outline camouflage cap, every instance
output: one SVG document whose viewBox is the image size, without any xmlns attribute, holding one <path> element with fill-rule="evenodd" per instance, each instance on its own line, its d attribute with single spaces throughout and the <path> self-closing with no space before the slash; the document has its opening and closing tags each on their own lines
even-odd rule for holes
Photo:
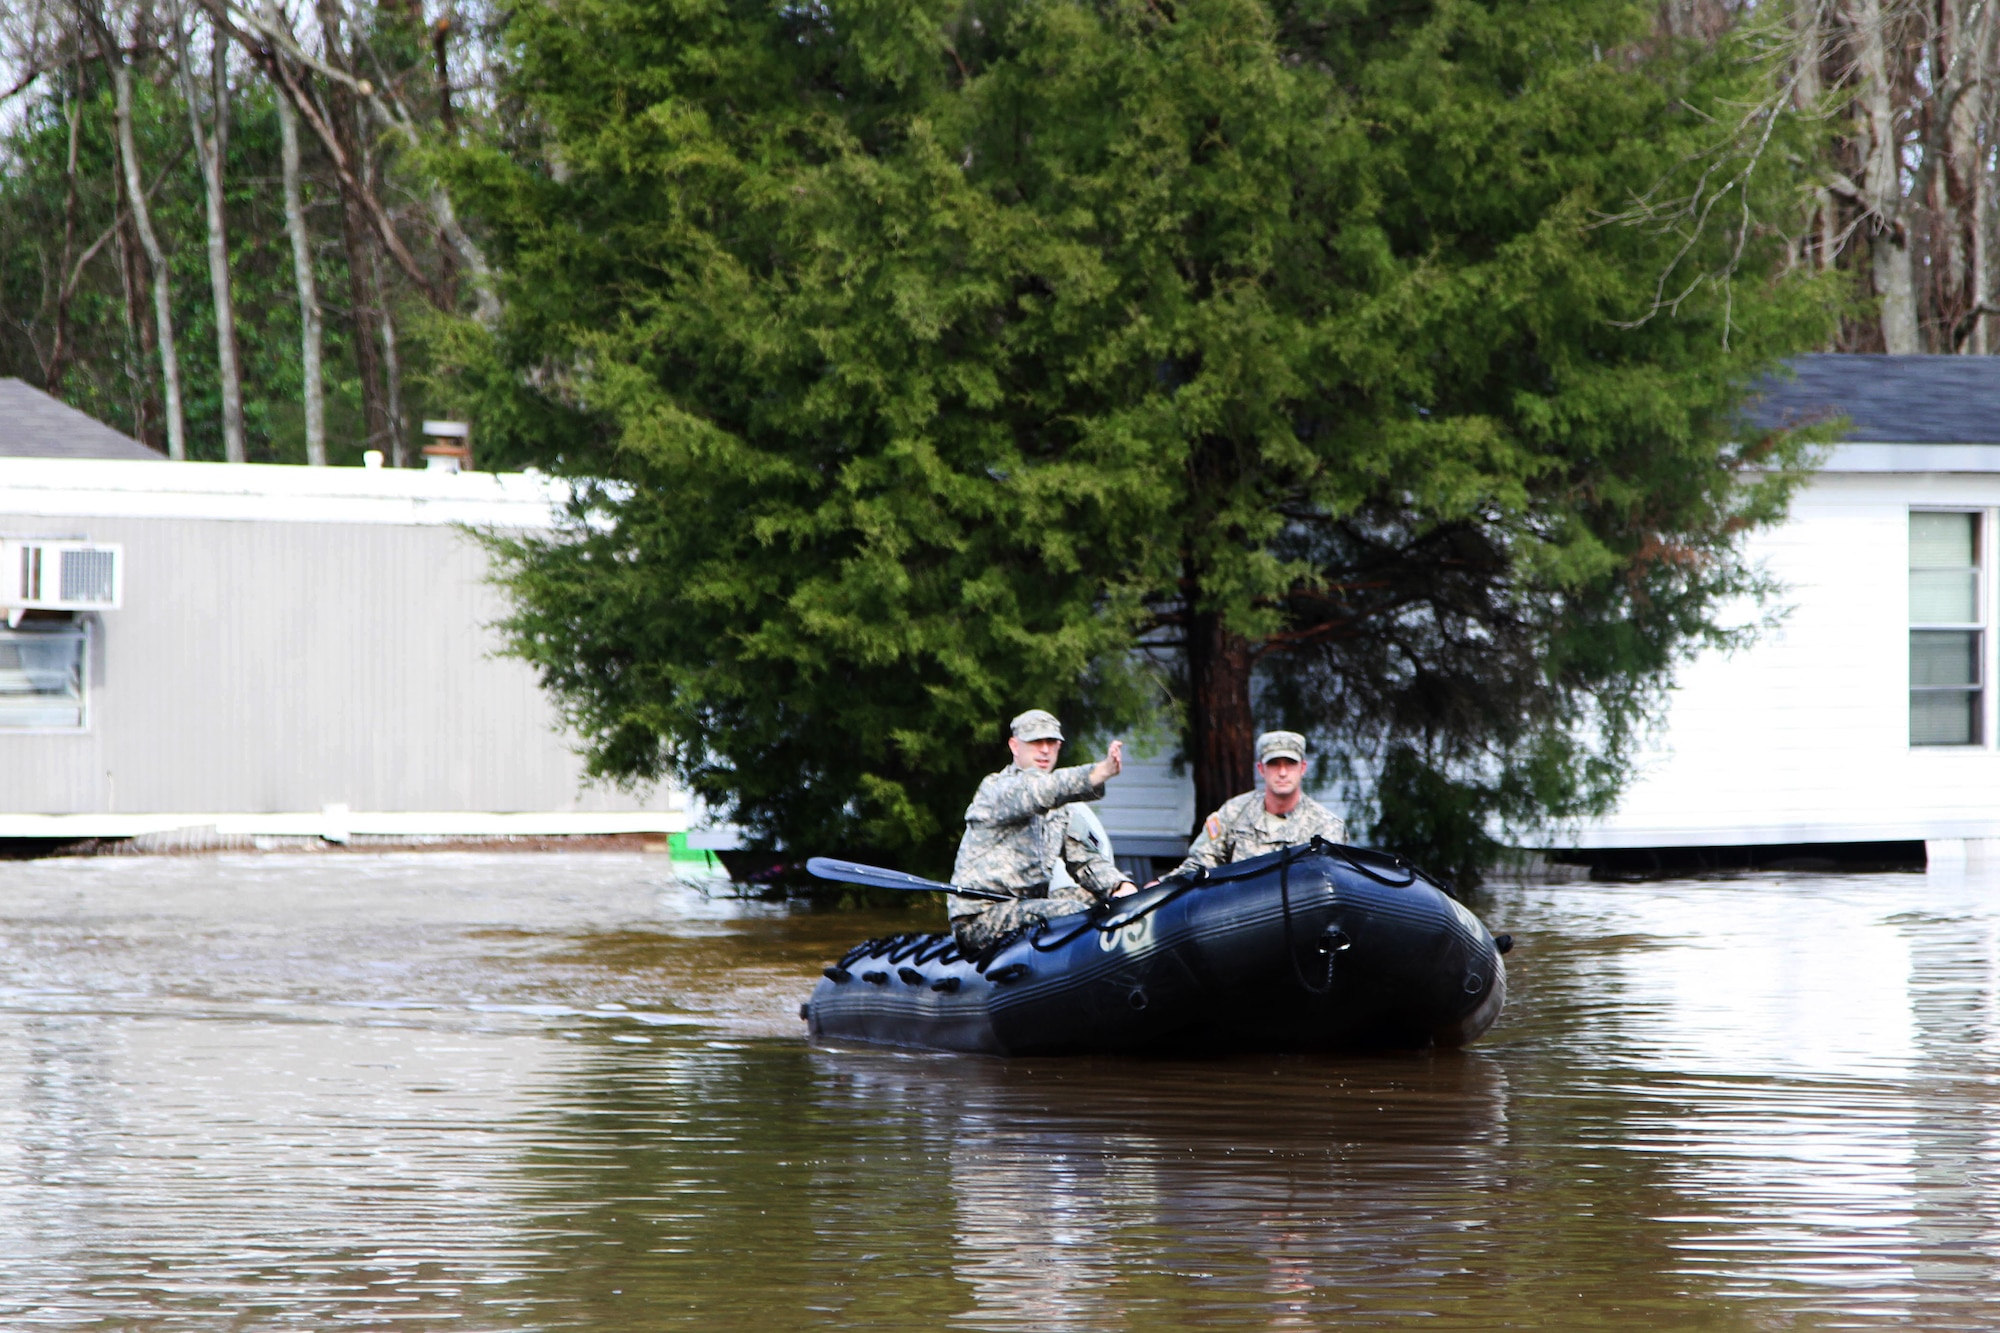
<svg viewBox="0 0 2000 1333">
<path fill-rule="evenodd" d="M 1064 737 L 1060 723 L 1054 715 L 1044 710 L 1032 709 L 1020 714 L 1012 719 L 1010 727 L 1012 737 L 1022 741 L 1049 740 L 1063 741 Z"/>
<path fill-rule="evenodd" d="M 1306 756 L 1306 746 L 1304 737 L 1298 733 L 1287 731 L 1270 731 L 1259 736 L 1256 743 L 1256 754 L 1258 763 L 1264 763 L 1276 758 L 1288 758 L 1302 763 Z"/>
</svg>

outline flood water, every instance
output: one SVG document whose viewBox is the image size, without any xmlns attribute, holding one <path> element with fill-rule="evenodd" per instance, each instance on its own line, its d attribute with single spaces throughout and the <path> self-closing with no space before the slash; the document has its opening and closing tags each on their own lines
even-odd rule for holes
<svg viewBox="0 0 2000 1333">
<path fill-rule="evenodd" d="M 2000 1325 L 2000 878 L 1892 875 L 1500 888 L 1479 903 L 1491 927 L 1515 934 L 1509 1011 L 1474 1050 L 1390 1058 L 1004 1061 L 808 1047 L 796 1011 L 823 963 L 863 936 L 923 925 L 922 916 L 818 912 L 703 898 L 660 858 L 608 855 L 324 854 L 0 863 L 0 1327 L 586 1329 L 1555 1327 L 1740 1329 Z"/>
</svg>

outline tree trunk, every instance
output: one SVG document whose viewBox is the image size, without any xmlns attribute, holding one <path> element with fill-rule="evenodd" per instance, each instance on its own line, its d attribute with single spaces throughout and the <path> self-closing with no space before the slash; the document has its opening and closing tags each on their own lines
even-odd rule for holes
<svg viewBox="0 0 2000 1333">
<path fill-rule="evenodd" d="M 370 249 L 370 276 L 377 302 L 378 329 L 381 345 L 388 442 L 387 452 L 391 466 L 401 468 L 409 466 L 406 425 L 403 414 L 400 360 L 391 305 L 383 281 L 377 251 Z M 371 190 L 375 187 L 377 166 L 371 145 L 365 140 L 359 144 L 360 152 L 358 178 Z"/>
<path fill-rule="evenodd" d="M 75 71 L 75 84 L 66 100 L 69 123 L 65 172 L 64 230 L 55 309 L 53 344 L 44 375 L 44 389 L 53 396 L 60 396 L 69 350 L 69 310 L 74 287 L 70 275 L 74 254 L 78 204 L 78 165 L 82 86 L 82 67 L 79 42 L 79 54 Z"/>
<path fill-rule="evenodd" d="M 431 34 L 437 87 L 439 119 L 447 143 L 457 146 L 458 132 L 449 71 L 449 39 L 452 23 L 448 12 L 433 24 Z M 439 235 L 444 244 L 438 247 L 439 274 L 438 293 L 447 310 L 457 309 L 458 285 L 452 238 L 439 224 Z M 438 210 L 433 205 L 434 220 Z"/>
<path fill-rule="evenodd" d="M 143 294 L 149 283 L 126 201 L 122 172 L 115 164 L 112 172 L 115 205 L 119 211 L 115 236 L 118 251 L 127 340 L 126 372 L 137 439 L 158 452 L 166 451 L 161 404 L 154 390 L 150 369 L 155 357 L 154 328 L 146 317 Z"/>
<path fill-rule="evenodd" d="M 1983 294 L 1980 224 L 1982 186 L 1985 169 L 1980 148 L 1988 98 L 1983 74 L 1991 58 L 1992 6 L 1979 0 L 1970 3 L 1942 0 L 1936 5 L 1931 54 L 1931 85 L 1937 90 L 1926 133 L 1926 173 L 1930 178 L 1931 209 L 1929 275 L 1933 284 L 1935 315 L 1943 335 L 1936 339 L 1939 351 L 1960 352 L 1983 340 L 1977 309 Z"/>
<path fill-rule="evenodd" d="M 1972 282 L 1975 313 L 1971 338 L 1971 352 L 1976 355 L 1987 355 L 1989 351 L 1987 318 L 1983 311 L 1990 289 L 1988 273 L 1988 237 L 1991 224 L 1990 213 L 1991 192 L 1987 171 L 1982 168 L 1974 175 Z"/>
<path fill-rule="evenodd" d="M 1886 351 L 1894 355 L 1920 352 L 1914 264 L 1904 214 L 1900 176 L 1902 167 L 1882 0 L 1849 0 L 1847 15 L 1852 35 L 1864 137 L 1861 186 L 1866 204 L 1873 215 L 1871 262 L 1874 291 L 1880 303 L 1879 323 Z"/>
<path fill-rule="evenodd" d="M 1255 725 L 1251 705 L 1252 656 L 1248 642 L 1227 630 L 1219 613 L 1197 612 L 1190 616 L 1187 639 L 1190 717 L 1189 753 L 1196 791 L 1196 832 L 1201 821 L 1231 797 L 1255 788 Z"/>
<path fill-rule="evenodd" d="M 409 466 L 407 442 L 407 427 L 403 413 L 400 365 L 395 326 L 389 302 L 383 299 L 380 309 L 380 329 L 387 401 L 386 406 L 390 432 L 390 462 L 393 467 L 401 468 Z M 379 271 L 376 276 L 378 295 L 381 290 Z"/>
<path fill-rule="evenodd" d="M 327 465 L 324 410 L 322 314 L 317 293 L 310 236 L 303 211 L 301 158 L 297 112 L 282 93 L 275 100 L 281 127 L 284 209 L 292 250 L 296 292 L 300 310 L 304 424 L 307 462 L 314 467 Z"/>
<path fill-rule="evenodd" d="M 140 170 L 133 124 L 131 75 L 120 52 L 106 40 L 105 57 L 113 82 L 120 159 L 133 220 L 151 269 L 154 312 L 164 393 L 169 458 L 186 459 L 186 435 L 179 366 L 172 319 L 172 299 L 167 261 L 153 228 Z"/>
<path fill-rule="evenodd" d="M 1990 222 L 1990 185 L 1986 158 L 1994 101 L 1985 80 L 1985 72 L 1993 67 L 2000 30 L 1992 3 L 1972 5 L 1956 56 L 1963 88 L 1952 122 L 1954 167 L 1962 183 L 1970 256 L 1967 307 L 1972 313 L 1968 351 L 1982 356 L 1988 352 L 1987 320 L 1981 311 L 1988 298 L 1989 283 L 1987 246 Z"/>
<path fill-rule="evenodd" d="M 366 178 L 357 176 L 353 190 L 343 184 L 340 191 L 343 245 L 348 266 L 353 347 L 362 396 L 367 448 L 381 448 L 388 441 L 389 431 L 378 345 L 380 323 L 379 298 L 373 278 L 375 269 L 364 202 L 357 193 L 366 187 Z M 327 108 L 335 141 L 352 174 L 363 170 L 356 106 L 351 92 L 337 81 L 327 81 Z M 320 0 L 318 9 L 328 63 L 346 69 L 337 10 L 326 0 Z"/>
<path fill-rule="evenodd" d="M 207 259 L 215 317 L 223 441 L 226 460 L 235 464 L 247 461 L 241 376 L 235 332 L 225 209 L 225 171 L 229 117 L 225 38 L 220 31 L 214 32 L 211 59 L 212 130 L 204 132 L 184 27 L 177 18 L 174 31 L 178 58 L 177 76 L 204 182 Z"/>
<path fill-rule="evenodd" d="M 1799 62 L 1794 91 L 1794 107 L 1802 114 L 1815 116 L 1821 114 L 1820 102 L 1824 94 L 1822 67 L 1825 56 L 1826 35 L 1819 4 L 1796 4 L 1792 12 Z M 1834 259 L 1829 250 L 1832 192 L 1822 185 L 1815 189 L 1813 206 L 1797 260 L 1806 270 L 1830 268 Z"/>
<path fill-rule="evenodd" d="M 448 43 L 452 25 L 450 17 L 446 15 L 438 19 L 432 29 L 432 42 L 438 89 L 440 120 L 448 140 L 456 144 L 458 133 L 449 72 Z"/>
<path fill-rule="evenodd" d="M 361 224 L 358 206 L 343 198 L 342 219 L 342 241 L 348 263 L 352 337 L 350 341 L 360 382 L 367 448 L 381 448 L 388 434 L 377 333 L 379 328 L 378 301 L 371 278 L 372 260 L 369 237 Z"/>
</svg>

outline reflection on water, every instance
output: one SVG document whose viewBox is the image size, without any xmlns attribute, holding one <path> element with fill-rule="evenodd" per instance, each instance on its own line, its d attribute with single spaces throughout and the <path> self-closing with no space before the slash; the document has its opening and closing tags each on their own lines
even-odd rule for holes
<svg viewBox="0 0 2000 1333">
<path fill-rule="evenodd" d="M 1991 1327 L 2000 1317 L 2000 879 L 1892 876 L 1500 889 L 1482 907 L 1494 927 L 1515 932 L 1510 1013 L 1470 1052 L 1392 1058 L 1012 1061 L 806 1047 L 795 1012 L 820 963 L 860 936 L 913 925 L 912 917 L 821 914 L 704 899 L 644 856 L 327 855 L 0 864 L 0 1326 L 592 1329 L 848 1327 L 912 1322 L 969 1329 L 1307 1328 L 1423 1322 L 1433 1327 Z"/>
</svg>

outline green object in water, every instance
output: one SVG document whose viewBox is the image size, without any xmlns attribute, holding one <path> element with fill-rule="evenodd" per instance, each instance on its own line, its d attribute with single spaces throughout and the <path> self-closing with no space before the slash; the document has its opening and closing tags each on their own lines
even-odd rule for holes
<svg viewBox="0 0 2000 1333">
<path fill-rule="evenodd" d="M 723 870 L 722 864 L 711 850 L 692 848 L 688 845 L 688 833 L 676 832 L 668 835 L 669 856 L 674 863 L 696 863 L 711 871 L 719 872 Z"/>
</svg>

